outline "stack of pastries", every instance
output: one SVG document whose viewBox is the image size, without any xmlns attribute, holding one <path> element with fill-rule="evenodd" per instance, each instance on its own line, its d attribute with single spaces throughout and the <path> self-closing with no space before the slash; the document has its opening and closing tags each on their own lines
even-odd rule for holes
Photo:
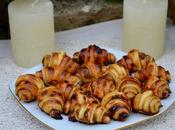
<svg viewBox="0 0 175 130">
<path fill-rule="evenodd" d="M 77 121 L 88 124 L 105 123 L 103 124 L 109 123 L 111 119 L 119 121 L 125 121 L 132 111 L 148 115 L 153 115 L 159 112 L 160 108 L 162 107 L 161 100 L 169 97 L 171 92 L 169 85 L 171 78 L 170 73 L 162 67 L 156 64 L 154 58 L 135 49 L 131 50 L 127 55 L 118 60 L 114 55 L 95 45 L 90 45 L 89 47 L 83 49 L 78 52 L 74 53 L 73 58 L 69 57 L 65 52 L 54 52 L 49 55 L 44 56 L 42 61 L 43 67 L 42 69 L 34 74 L 27 74 L 19 76 L 16 82 L 16 94 L 19 98 L 21 100 L 25 102 L 31 102 L 36 100 L 40 109 L 53 118 L 58 119 L 62 119 L 61 113 L 62 114 L 68 115 L 70 121 Z"/>
</svg>

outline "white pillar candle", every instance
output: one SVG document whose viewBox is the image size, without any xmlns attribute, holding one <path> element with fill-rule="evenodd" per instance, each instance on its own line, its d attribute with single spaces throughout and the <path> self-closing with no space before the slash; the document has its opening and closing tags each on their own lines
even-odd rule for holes
<svg viewBox="0 0 175 130">
<path fill-rule="evenodd" d="M 124 51 L 128 51 L 131 49 L 135 48 L 157 58 L 161 56 L 164 49 L 165 35 L 166 20 L 167 14 L 167 10 L 168 0 L 124 0 L 124 21 L 123 42 L 123 47 Z"/>
<path fill-rule="evenodd" d="M 8 9 L 9 13 L 9 17 L 11 36 L 11 43 L 14 62 L 18 65 L 24 67 L 30 67 L 40 63 L 44 55 L 53 51 L 54 47 L 54 32 L 53 11 L 53 6 L 50 0 L 14 0 L 9 4 Z"/>
</svg>

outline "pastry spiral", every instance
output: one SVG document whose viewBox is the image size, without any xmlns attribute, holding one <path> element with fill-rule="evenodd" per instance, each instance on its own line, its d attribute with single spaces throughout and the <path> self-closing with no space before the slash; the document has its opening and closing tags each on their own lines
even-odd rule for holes
<svg viewBox="0 0 175 130">
<path fill-rule="evenodd" d="M 39 78 L 32 74 L 24 74 L 26 75 L 22 75 L 17 78 L 16 82 L 15 86 L 16 84 L 16 90 L 15 88 L 16 94 L 19 98 L 21 100 L 25 102 L 29 102 L 35 100 L 36 98 L 37 93 L 38 89 L 43 88 L 45 87 L 43 81 Z"/>
<path fill-rule="evenodd" d="M 135 72 L 142 69 L 146 67 L 146 66 L 149 62 L 154 61 L 154 57 L 153 59 L 152 57 L 147 55 L 143 53 L 138 51 L 139 50 L 134 49 L 130 51 L 129 50 L 128 55 L 122 56 L 124 57 L 120 59 L 117 63 L 120 65 L 124 66 L 130 73 Z"/>
<path fill-rule="evenodd" d="M 52 85 L 54 86 L 58 84 L 59 82 L 66 81 L 70 83 L 75 85 L 79 83 L 80 81 L 80 79 L 78 77 L 74 76 L 69 73 L 65 71 L 60 67 L 58 66 L 54 66 L 56 67 L 45 67 L 40 71 L 36 72 L 35 76 L 36 74 L 36 76 L 41 78 L 47 86 Z"/>
<path fill-rule="evenodd" d="M 99 105 L 101 104 L 93 103 L 83 103 L 85 104 L 77 105 L 75 106 L 74 110 L 69 116 L 69 120 L 72 121 L 77 121 L 82 122 L 88 124 L 94 124 L 101 123 L 106 124 L 110 122 L 110 119 L 108 115 L 107 116 L 107 111 L 105 107 L 101 106 Z"/>
<path fill-rule="evenodd" d="M 64 113 L 67 114 L 73 111 L 74 109 L 77 104 L 92 103 L 98 103 L 99 105 L 99 100 L 90 94 L 79 89 L 77 89 L 72 95 L 69 100 L 68 99 L 64 107 Z"/>
<path fill-rule="evenodd" d="M 115 81 L 116 87 L 118 84 L 119 80 L 129 75 L 129 74 L 128 70 L 124 68 L 124 67 L 117 64 L 112 64 L 110 65 L 108 66 L 110 67 L 104 67 L 103 72 L 104 70 L 104 75 L 109 75 L 111 77 L 113 77 L 111 78 Z"/>
<path fill-rule="evenodd" d="M 146 91 L 141 94 L 136 95 L 133 101 L 133 109 L 135 112 L 139 112 L 147 115 L 153 115 L 159 112 L 161 105 L 162 107 L 161 103 L 160 98 L 152 94 L 154 93 L 150 90 L 148 90 Z"/>
<path fill-rule="evenodd" d="M 116 88 L 115 84 L 114 83 L 112 78 L 108 76 L 102 76 L 104 77 L 100 77 L 98 80 L 91 82 L 87 83 L 82 86 L 81 85 L 81 89 L 97 98 L 100 100 L 108 93 L 109 93 L 115 90 Z"/>
<path fill-rule="evenodd" d="M 135 97 L 135 95 L 136 95 L 142 92 L 142 85 L 140 81 L 132 77 L 128 76 L 126 77 L 124 77 L 124 78 L 120 80 L 118 87 L 117 85 L 117 90 L 120 92 L 122 92 L 131 99 Z"/>
<path fill-rule="evenodd" d="M 89 62 L 102 65 L 108 65 L 114 63 L 115 63 L 116 59 L 114 55 L 108 52 L 104 49 L 102 49 L 99 47 L 95 45 L 91 45 L 87 48 L 85 48 L 78 52 L 74 53 L 73 58 L 73 60 L 80 64 L 80 65 L 85 64 Z"/>
<path fill-rule="evenodd" d="M 79 77 L 83 82 L 89 82 L 93 81 L 97 79 L 101 76 L 102 70 L 102 66 L 100 65 L 89 62 L 87 63 L 82 65 L 76 72 L 75 76 Z"/>
<path fill-rule="evenodd" d="M 158 78 L 158 77 L 153 76 L 149 78 L 148 79 L 144 84 L 144 86 L 143 84 L 144 90 L 152 90 L 154 94 L 155 95 L 162 99 L 163 99 L 167 98 L 170 94 L 171 93 L 168 83 L 167 84 L 166 80 Z"/>
<path fill-rule="evenodd" d="M 67 115 L 70 121 L 77 121 L 88 124 L 109 123 L 111 119 L 119 121 L 125 121 L 132 111 L 148 115 L 154 115 L 160 111 L 161 104 L 161 100 L 169 97 L 171 93 L 169 85 L 171 78 L 170 72 L 166 70 L 162 67 L 156 64 L 154 58 L 135 49 L 129 51 L 127 55 L 123 56 L 120 60 L 116 61 L 116 57 L 111 53 L 95 45 L 91 45 L 73 54 L 73 58 L 69 57 L 64 51 L 58 52 L 53 52 L 49 55 L 45 55 L 42 61 L 43 67 L 42 69 L 34 74 L 26 74 L 19 76 L 15 83 L 16 87 L 15 91 L 20 100 L 26 102 L 30 102 L 36 99 L 38 105 L 41 111 L 56 119 L 62 119 L 61 113 Z"/>
<path fill-rule="evenodd" d="M 78 90 L 76 89 L 78 88 L 73 85 L 67 82 L 61 82 L 57 84 L 56 87 L 63 95 L 65 99 L 66 100 L 70 100 L 73 95 L 74 95 L 76 90 Z"/>
<path fill-rule="evenodd" d="M 59 52 L 54 52 L 50 54 L 52 55 L 45 55 L 42 61 L 44 67 L 49 67 L 60 66 L 64 70 L 72 74 L 76 71 L 79 66 L 76 62 L 75 62 L 68 56 L 67 56 L 65 52 L 61 51 L 62 52 L 57 53 Z"/>
<path fill-rule="evenodd" d="M 64 96 L 62 94 L 57 88 L 53 86 L 50 86 L 39 90 L 37 96 L 37 101 L 40 108 L 40 109 L 49 115 L 53 118 L 58 119 L 62 119 L 61 114 L 63 111 L 63 109 L 65 102 Z"/>
<path fill-rule="evenodd" d="M 109 93 L 105 96 L 104 97 L 101 102 L 101 105 L 105 107 L 108 111 L 109 116 L 113 119 L 115 120 L 122 121 L 126 120 L 129 115 L 131 111 L 131 102 L 129 98 L 125 95 L 123 93 L 119 92 L 116 90 L 114 91 L 110 93 Z"/>
<path fill-rule="evenodd" d="M 144 69 L 137 72 L 136 72 L 134 76 L 141 81 L 145 81 L 146 80 L 151 76 L 156 76 L 165 80 L 168 82 L 170 82 L 171 78 L 169 71 L 166 71 L 163 67 L 159 66 L 154 62 L 149 62 L 151 63 L 148 63 L 146 67 Z"/>
</svg>

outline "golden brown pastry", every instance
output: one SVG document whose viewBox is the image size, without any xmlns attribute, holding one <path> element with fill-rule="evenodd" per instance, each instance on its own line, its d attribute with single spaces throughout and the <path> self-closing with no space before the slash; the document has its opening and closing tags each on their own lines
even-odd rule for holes
<svg viewBox="0 0 175 130">
<path fill-rule="evenodd" d="M 36 76 L 41 78 L 47 86 L 52 85 L 54 86 L 58 84 L 59 82 L 66 81 L 70 83 L 75 85 L 79 83 L 80 81 L 81 80 L 77 77 L 76 77 L 65 71 L 59 66 L 54 66 L 56 67 L 45 67 L 40 71 L 36 72 Z"/>
<path fill-rule="evenodd" d="M 101 105 L 105 107 L 108 111 L 108 113 L 111 118 L 115 120 L 122 121 L 126 120 L 129 115 L 131 111 L 131 102 L 129 98 L 121 92 L 119 92 L 116 90 L 114 91 L 110 93 L 109 93 L 105 96 L 104 97 L 101 102 Z"/>
<path fill-rule="evenodd" d="M 140 81 L 135 78 L 131 77 L 132 76 L 128 76 L 123 78 L 122 78 L 119 83 L 117 87 L 117 90 L 120 92 L 122 92 L 131 99 L 135 97 L 135 95 L 136 95 L 142 92 L 142 85 Z"/>
<path fill-rule="evenodd" d="M 82 65 L 76 72 L 75 76 L 79 77 L 83 82 L 90 82 L 96 80 L 101 76 L 102 70 L 102 66 L 100 65 L 89 62 L 87 63 Z"/>
<path fill-rule="evenodd" d="M 52 55 L 48 55 L 44 56 L 43 60 L 42 61 L 44 67 L 51 67 L 60 66 L 64 70 L 72 74 L 76 71 L 79 66 L 76 62 L 75 62 L 68 56 L 67 55 L 65 52 L 61 51 L 62 52 L 57 53 L 59 52 L 54 52 L 50 54 Z"/>
<path fill-rule="evenodd" d="M 40 109 L 49 115 L 53 118 L 58 119 L 62 119 L 61 114 L 63 111 L 63 109 L 65 102 L 64 96 L 62 94 L 55 86 L 51 86 L 41 89 L 39 89 L 37 96 L 37 101 L 40 108 Z"/>
<path fill-rule="evenodd" d="M 104 49 L 102 49 L 99 47 L 95 45 L 91 45 L 87 48 L 85 48 L 78 52 L 74 53 L 73 58 L 73 60 L 80 64 L 80 65 L 85 64 L 89 62 L 102 65 L 108 65 L 114 63 L 115 63 L 116 59 L 114 55 L 108 52 Z"/>
<path fill-rule="evenodd" d="M 69 98 L 71 99 L 67 100 L 67 101 L 64 107 L 64 113 L 67 114 L 73 111 L 75 107 L 77 104 L 90 103 L 98 103 L 99 105 L 99 100 L 90 94 L 83 91 L 79 89 L 75 90 L 77 91 L 74 91 L 73 95 L 70 97 Z"/>
<path fill-rule="evenodd" d="M 152 90 L 154 94 L 155 95 L 162 99 L 163 99 L 167 98 L 170 94 L 171 93 L 168 83 L 167 84 L 166 80 L 153 76 L 151 76 L 151 78 L 150 76 L 146 82 L 145 82 L 143 86 L 144 88 L 144 90 Z"/>
<path fill-rule="evenodd" d="M 74 95 L 76 90 L 77 90 L 77 87 L 67 82 L 59 82 L 56 86 L 56 87 L 63 95 L 65 99 L 66 100 L 70 100 L 73 95 Z"/>
<path fill-rule="evenodd" d="M 146 80 L 151 76 L 156 76 L 165 80 L 168 82 L 170 82 L 171 78 L 169 71 L 166 71 L 163 67 L 159 66 L 154 62 L 149 62 L 145 68 L 135 73 L 134 77 L 140 80 L 140 81 L 144 81 Z"/>
<path fill-rule="evenodd" d="M 154 95 L 152 91 L 150 90 L 148 90 L 146 91 L 141 94 L 136 95 L 133 101 L 133 109 L 135 112 L 139 112 L 147 115 L 153 115 L 159 112 L 161 105 L 162 107 L 161 103 L 160 98 Z"/>
<path fill-rule="evenodd" d="M 130 73 L 135 72 L 142 69 L 146 67 L 146 66 L 149 62 L 154 61 L 154 58 L 143 53 L 138 51 L 139 50 L 134 49 L 130 51 L 129 51 L 127 55 L 122 57 L 117 63 L 122 66 L 123 66 L 127 69 L 128 69 Z"/>
<path fill-rule="evenodd" d="M 58 82 L 64 81 L 68 76 L 69 78 L 70 74 L 64 71 L 61 67 L 57 66 L 53 67 L 44 67 L 41 71 L 37 72 L 36 71 L 36 76 L 40 77 L 44 82 L 47 86 L 52 85 L 56 86 L 54 85 L 58 84 Z"/>
<path fill-rule="evenodd" d="M 101 123 L 106 124 L 110 122 L 110 119 L 108 115 L 107 116 L 107 111 L 105 107 L 101 106 L 99 105 L 101 104 L 93 103 L 83 103 L 85 104 L 77 105 L 75 106 L 74 110 L 69 116 L 69 120 L 72 121 L 77 121 L 82 122 L 88 124 L 94 124 Z"/>
<path fill-rule="evenodd" d="M 16 94 L 19 98 L 21 100 L 25 102 L 29 102 L 35 100 L 37 93 L 38 89 L 43 88 L 45 87 L 43 81 L 39 78 L 32 74 L 25 74 L 20 76 L 19 76 L 16 81 L 16 91 L 15 89 L 16 93 Z"/>
<path fill-rule="evenodd" d="M 165 70 L 166 69 L 161 66 L 158 66 L 158 77 L 159 77 L 168 81 L 169 83 L 171 80 L 171 75 L 169 71 Z"/>
<path fill-rule="evenodd" d="M 112 78 L 108 76 L 102 76 L 104 77 L 100 77 L 98 80 L 91 82 L 87 83 L 82 86 L 81 87 L 82 90 L 92 95 L 100 100 L 108 93 L 113 91 L 117 88 L 116 87 L 114 83 Z"/>
<path fill-rule="evenodd" d="M 78 52 L 74 53 L 73 58 L 69 57 L 65 52 L 54 52 L 49 55 L 45 55 L 42 61 L 43 65 L 42 69 L 34 74 L 27 74 L 19 76 L 16 82 L 16 94 L 19 98 L 21 100 L 25 102 L 29 102 L 37 99 L 37 102 L 40 109 L 47 114 L 56 119 L 62 119 L 61 113 L 68 115 L 70 121 L 77 121 L 88 124 L 109 123 L 111 119 L 119 121 L 125 121 L 132 111 L 149 115 L 153 115 L 159 112 L 161 105 L 161 99 L 168 98 L 171 92 L 169 85 L 171 78 L 169 71 L 167 71 L 162 67 L 157 65 L 154 58 L 141 52 L 138 50 L 134 49 L 130 51 L 117 62 L 114 55 L 95 45 L 90 45 L 89 47 L 83 49 Z"/>
<path fill-rule="evenodd" d="M 111 77 L 113 77 L 111 78 L 115 81 L 116 87 L 118 84 L 119 80 L 127 76 L 129 76 L 129 74 L 128 70 L 124 68 L 124 67 L 117 64 L 113 64 L 109 65 L 109 67 L 105 67 L 103 68 L 104 74 L 102 75 L 109 75 Z"/>
</svg>

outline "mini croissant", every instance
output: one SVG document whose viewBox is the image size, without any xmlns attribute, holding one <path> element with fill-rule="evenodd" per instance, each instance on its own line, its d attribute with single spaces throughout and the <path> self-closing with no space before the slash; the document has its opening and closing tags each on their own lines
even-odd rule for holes
<svg viewBox="0 0 175 130">
<path fill-rule="evenodd" d="M 85 64 L 84 64 L 76 71 L 75 76 L 79 77 L 79 79 L 80 79 L 84 82 L 89 82 L 93 81 L 97 79 L 101 76 L 102 70 L 102 66 L 100 65 L 89 62 Z"/>
<path fill-rule="evenodd" d="M 147 115 L 153 115 L 159 112 L 160 108 L 162 105 L 161 106 L 160 98 L 152 94 L 154 93 L 150 90 L 149 90 L 147 91 L 146 91 L 141 94 L 136 95 L 133 101 L 133 108 L 135 112 L 139 112 L 143 113 Z"/>
<path fill-rule="evenodd" d="M 56 86 L 56 87 L 63 95 L 65 99 L 66 100 L 70 100 L 73 95 L 74 95 L 76 90 L 78 90 L 76 89 L 78 88 L 73 85 L 67 82 L 59 82 Z"/>
<path fill-rule="evenodd" d="M 39 78 L 32 74 L 27 74 L 19 76 L 17 80 L 16 81 L 16 85 L 15 83 L 16 87 L 16 94 L 19 98 L 21 100 L 25 102 L 29 102 L 35 100 L 37 93 L 38 89 L 43 88 L 45 87 L 43 81 Z"/>
<path fill-rule="evenodd" d="M 146 67 L 143 69 L 135 73 L 134 77 L 140 80 L 140 81 L 144 81 L 146 80 L 151 76 L 156 76 L 165 80 L 168 82 L 170 82 L 171 78 L 169 71 L 166 71 L 163 67 L 159 66 L 154 62 L 149 62 L 151 63 L 148 63 Z"/>
<path fill-rule="evenodd" d="M 37 96 L 37 101 L 40 108 L 40 109 L 52 117 L 56 119 L 62 119 L 61 114 L 63 111 L 63 109 L 65 101 L 64 97 L 60 91 L 55 87 L 54 86 L 50 86 L 39 90 Z"/>
<path fill-rule="evenodd" d="M 40 71 L 36 72 L 36 76 L 42 79 L 47 86 L 52 85 L 54 86 L 58 84 L 59 82 L 66 81 L 75 85 L 79 83 L 80 81 L 78 77 L 71 75 L 69 75 L 71 74 L 65 71 L 60 67 L 58 66 L 54 66 L 56 67 L 45 67 Z"/>
<path fill-rule="evenodd" d="M 58 52 L 53 52 L 49 55 L 45 55 L 42 61 L 43 67 L 42 69 L 34 74 L 25 74 L 18 77 L 16 81 L 16 94 L 19 98 L 21 100 L 25 102 L 30 102 L 36 99 L 38 105 L 41 110 L 53 118 L 58 119 L 62 119 L 61 113 L 67 115 L 70 121 L 76 121 L 87 124 L 96 124 L 101 123 L 105 124 L 109 123 L 111 119 L 119 121 L 125 121 L 132 111 L 142 113 L 148 115 L 154 115 L 160 111 L 161 103 L 161 99 L 164 99 L 170 96 L 171 91 L 169 85 L 171 78 L 170 73 L 162 67 L 157 65 L 154 58 L 135 49 L 129 51 L 127 55 L 123 56 L 120 60 L 116 61 L 116 57 L 111 53 L 95 45 L 90 45 L 89 47 L 83 49 L 78 52 L 74 53 L 73 58 L 69 57 L 64 51 Z"/>
<path fill-rule="evenodd" d="M 142 92 L 142 85 L 140 81 L 132 77 L 128 76 L 126 77 L 124 77 L 124 78 L 120 80 L 118 87 L 117 85 L 117 90 L 120 92 L 122 92 L 131 99 L 135 97 L 135 95 L 136 95 Z"/>
<path fill-rule="evenodd" d="M 80 64 L 80 65 L 85 64 L 89 62 L 102 65 L 108 65 L 114 63 L 115 63 L 116 59 L 114 55 L 108 52 L 104 49 L 102 49 L 99 47 L 95 45 L 91 45 L 87 48 L 86 48 L 83 49 L 79 52 L 74 53 L 73 58 L 73 60 Z"/>
<path fill-rule="evenodd" d="M 170 94 L 171 93 L 168 83 L 167 84 L 166 80 L 153 76 L 151 76 L 151 78 L 150 76 L 146 82 L 145 82 L 143 86 L 144 88 L 144 90 L 152 90 L 154 94 L 155 95 L 162 99 L 163 99 L 167 98 Z"/>
<path fill-rule="evenodd" d="M 65 52 L 61 51 L 62 52 L 57 53 L 59 52 L 54 52 L 50 55 L 45 55 L 42 61 L 44 67 L 49 67 L 60 66 L 64 70 L 72 74 L 76 71 L 79 66 L 76 62 L 75 62 L 68 56 L 67 56 Z"/>
<path fill-rule="evenodd" d="M 122 121 L 126 120 L 126 119 L 129 115 L 131 111 L 131 102 L 129 98 L 125 95 L 123 93 L 119 92 L 116 90 L 114 91 L 110 93 L 109 93 L 105 96 L 104 97 L 101 102 L 101 105 L 105 107 L 108 111 L 109 116 L 113 119 L 115 120 Z"/>
<path fill-rule="evenodd" d="M 79 89 L 75 90 L 77 91 L 74 91 L 73 95 L 71 96 L 69 100 L 68 99 L 64 107 L 64 113 L 67 114 L 73 111 L 75 107 L 77 104 L 90 103 L 99 103 L 99 100 L 93 96 L 88 93 L 85 92 Z"/>
<path fill-rule="evenodd" d="M 119 80 L 129 75 L 129 74 L 128 70 L 124 68 L 124 67 L 117 64 L 112 64 L 107 67 L 109 68 L 105 67 L 104 66 L 103 72 L 104 70 L 104 75 L 109 75 L 111 77 L 113 77 L 111 78 L 115 81 L 116 87 L 118 84 Z"/>
<path fill-rule="evenodd" d="M 115 90 L 116 88 L 115 84 L 114 83 L 112 78 L 108 76 L 102 76 L 104 77 L 100 77 L 98 80 L 91 82 L 87 83 L 82 86 L 81 85 L 81 89 L 97 98 L 100 100 L 108 93 L 109 93 Z"/>
<path fill-rule="evenodd" d="M 154 58 L 143 53 L 138 51 L 139 50 L 134 49 L 130 51 L 129 50 L 128 55 L 124 56 L 118 61 L 116 62 L 120 65 L 123 66 L 127 69 L 128 69 L 129 72 L 132 73 L 145 68 L 148 63 L 152 61 L 155 61 Z"/>
<path fill-rule="evenodd" d="M 99 105 L 101 104 L 93 103 L 85 103 L 80 105 L 80 104 L 75 106 L 74 110 L 69 116 L 69 120 L 72 121 L 77 121 L 82 122 L 88 124 L 94 124 L 101 123 L 106 124 L 110 122 L 110 119 L 108 115 L 107 116 L 107 111 L 105 107 L 101 106 Z"/>
</svg>

